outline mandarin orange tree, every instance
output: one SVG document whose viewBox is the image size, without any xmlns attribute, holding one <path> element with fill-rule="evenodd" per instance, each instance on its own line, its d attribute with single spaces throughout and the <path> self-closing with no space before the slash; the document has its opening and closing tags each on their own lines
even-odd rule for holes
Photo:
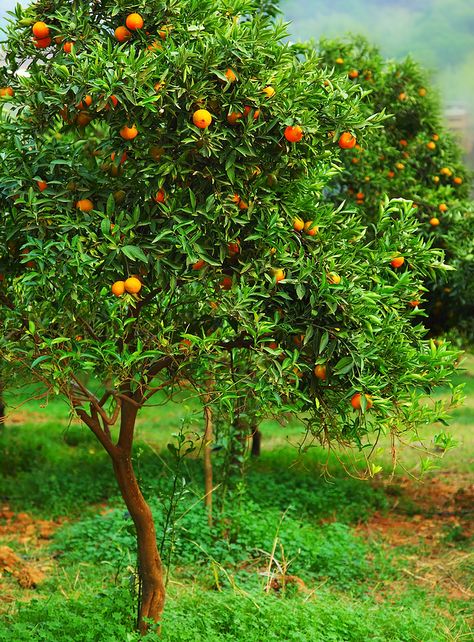
<svg viewBox="0 0 474 642">
<path fill-rule="evenodd" d="M 469 231 L 474 225 L 473 202 L 469 201 L 471 178 L 463 164 L 460 146 L 447 130 L 442 117 L 440 100 L 426 72 L 411 58 L 401 61 L 384 60 L 378 49 L 362 37 L 352 37 L 342 40 L 322 40 L 317 47 L 323 64 L 338 77 L 346 77 L 367 92 L 364 103 L 367 114 L 384 110 L 390 115 L 384 123 L 384 129 L 366 137 L 365 145 L 356 145 L 352 153 L 345 156 L 343 173 L 337 175 L 332 195 L 337 203 L 344 197 L 366 215 L 376 214 L 385 195 L 407 198 L 414 201 L 423 237 L 444 250 L 448 261 L 455 270 L 442 275 L 427 283 L 428 293 L 413 297 L 428 315 L 428 322 L 435 335 L 456 327 L 462 337 L 469 342 L 474 341 L 474 237 Z"/>
<path fill-rule="evenodd" d="M 217 402 L 233 416 L 240 400 L 251 394 L 259 408 L 300 412 L 317 439 L 327 445 L 336 442 L 363 447 L 383 432 L 397 434 L 446 415 L 443 404 L 425 401 L 431 390 L 450 376 L 456 355 L 447 343 L 439 347 L 426 340 L 423 325 L 413 323 L 414 312 L 407 306 L 424 279 L 442 267 L 442 253 L 421 241 L 412 207 L 403 201 L 385 202 L 368 233 L 365 223 L 352 211 L 322 201 L 322 194 L 348 150 L 337 144 L 341 138 L 361 141 L 380 118 L 360 112 L 361 87 L 341 79 L 328 90 L 316 56 L 300 57 L 300 50 L 287 43 L 285 27 L 271 22 L 250 0 L 202 0 L 73 2 L 50 0 L 15 10 L 7 27 L 2 85 L 11 88 L 1 122 L 0 182 L 2 221 L 0 240 L 1 357 L 3 371 L 20 370 L 68 399 L 72 409 L 109 454 L 116 480 L 136 528 L 141 589 L 140 628 L 146 630 L 148 620 L 159 623 L 166 595 L 153 518 L 133 470 L 133 447 L 136 416 L 158 391 L 165 391 L 170 400 L 184 387 L 208 403 Z M 405 265 L 395 270 L 390 261 L 403 255 Z M 326 367 L 327 378 L 315 376 L 315 365 Z M 304 221 L 302 229 L 294 229 L 294 218 Z M 251 365 L 238 366 L 243 354 Z"/>
</svg>

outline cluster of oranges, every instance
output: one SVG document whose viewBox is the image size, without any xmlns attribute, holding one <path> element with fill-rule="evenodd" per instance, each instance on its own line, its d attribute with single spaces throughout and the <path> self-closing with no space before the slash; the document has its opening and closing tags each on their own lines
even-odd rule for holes
<svg viewBox="0 0 474 642">
<path fill-rule="evenodd" d="M 130 294 L 138 294 L 142 288 L 142 284 L 140 280 L 136 277 L 133 276 L 128 278 L 124 281 L 120 280 L 113 283 L 111 290 L 114 295 L 118 297 L 122 296 L 126 292 Z"/>
</svg>

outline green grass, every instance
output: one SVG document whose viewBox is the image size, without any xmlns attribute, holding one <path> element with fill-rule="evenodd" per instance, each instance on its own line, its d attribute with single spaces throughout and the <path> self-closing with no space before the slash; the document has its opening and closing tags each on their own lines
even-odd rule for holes
<svg viewBox="0 0 474 642">
<path fill-rule="evenodd" d="M 441 581 L 434 587 L 417 579 L 417 562 L 435 560 L 438 565 L 448 564 L 451 573 L 466 588 L 474 576 L 472 559 L 467 552 L 472 541 L 460 525 L 444 524 L 438 549 L 427 548 L 426 542 L 407 541 L 392 545 L 383 537 L 362 538 L 357 527 L 377 514 L 405 520 L 419 514 L 434 517 L 398 484 L 381 483 L 391 460 L 385 449 L 377 455 L 385 470 L 373 481 L 348 476 L 338 460 L 350 464 L 349 456 L 341 452 L 330 456 L 314 447 L 302 455 L 294 445 L 301 437 L 301 426 L 268 421 L 263 425 L 264 443 L 262 457 L 250 463 L 245 485 L 238 485 L 218 512 L 214 529 L 209 529 L 203 504 L 202 466 L 198 451 L 177 467 L 166 446 L 181 426 L 190 434 L 201 429 L 201 411 L 189 401 L 146 409 L 140 419 L 135 461 L 144 491 L 154 511 L 164 558 L 169 569 L 168 598 L 161 641 L 249 642 L 278 641 L 435 641 L 471 639 L 468 594 L 450 595 Z M 18 588 L 13 578 L 5 577 L 2 586 L 14 600 L 1 608 L 0 641 L 44 640 L 48 642 L 78 641 L 138 640 L 133 630 L 135 614 L 134 592 L 135 542 L 130 519 L 117 492 L 109 461 L 87 429 L 69 419 L 67 407 L 56 399 L 43 408 L 30 401 L 13 413 L 0 438 L 0 496 L 14 511 L 27 511 L 40 518 L 68 517 L 47 548 L 39 549 L 10 537 L 1 541 L 28 559 L 47 559 L 52 565 L 45 580 L 34 592 Z M 450 430 L 462 447 L 446 453 L 439 463 L 439 472 L 429 474 L 427 480 L 437 475 L 472 476 L 474 446 L 471 427 L 474 419 L 474 360 L 470 357 L 458 381 L 465 381 L 468 402 L 455 412 Z M 270 554 L 276 544 L 271 572 L 284 568 L 289 582 L 266 591 Z M 419 474 L 419 456 L 406 447 L 402 453 L 409 471 Z M 173 502 L 171 523 L 166 522 L 174 476 L 179 480 Z M 438 427 L 427 427 L 426 443 Z M 11 406 L 19 401 L 13 394 L 8 400 Z M 215 464 L 218 471 L 220 452 L 215 454 Z M 32 392 L 24 390 L 18 396 L 27 397 Z"/>
</svg>

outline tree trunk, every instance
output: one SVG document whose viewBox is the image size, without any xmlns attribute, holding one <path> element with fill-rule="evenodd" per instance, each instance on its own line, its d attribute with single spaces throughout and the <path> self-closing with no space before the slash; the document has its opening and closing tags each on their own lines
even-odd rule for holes
<svg viewBox="0 0 474 642">
<path fill-rule="evenodd" d="M 212 425 L 212 410 L 210 405 L 205 405 L 204 410 L 205 422 L 204 445 L 204 465 L 205 487 L 205 503 L 207 510 L 209 528 L 213 526 L 212 505 L 213 499 L 212 495 L 213 491 L 213 478 L 212 455 L 213 423 Z"/>
<path fill-rule="evenodd" d="M 5 420 L 5 406 L 3 394 L 3 383 L 0 379 L 0 430 L 3 428 Z"/>
<path fill-rule="evenodd" d="M 261 442 L 262 434 L 257 425 L 252 426 L 252 438 L 251 455 L 254 457 L 259 457 L 261 453 Z"/>
<path fill-rule="evenodd" d="M 136 528 L 138 555 L 138 568 L 141 587 L 141 600 L 138 623 L 139 630 L 144 634 L 148 628 L 144 618 L 148 618 L 156 622 L 158 626 L 164 608 L 165 592 L 162 563 L 157 547 L 155 527 L 151 511 L 141 492 L 135 475 L 130 457 L 119 455 L 113 458 L 113 467 L 121 493 Z"/>
</svg>

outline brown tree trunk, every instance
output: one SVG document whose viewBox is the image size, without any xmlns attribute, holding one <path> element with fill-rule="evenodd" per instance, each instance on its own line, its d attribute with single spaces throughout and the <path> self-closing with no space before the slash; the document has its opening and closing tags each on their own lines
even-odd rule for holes
<svg viewBox="0 0 474 642">
<path fill-rule="evenodd" d="M 138 553 L 138 568 L 141 587 L 141 601 L 139 615 L 139 629 L 143 634 L 148 628 L 143 618 L 148 618 L 159 624 L 164 607 L 165 597 L 165 591 L 162 562 L 157 548 L 156 533 L 151 511 L 141 492 L 135 475 L 130 457 L 119 455 L 113 458 L 113 467 L 121 493 L 136 528 Z"/>
<path fill-rule="evenodd" d="M 213 496 L 213 478 L 212 455 L 213 424 L 212 421 L 212 410 L 209 404 L 204 407 L 205 424 L 204 443 L 204 465 L 205 487 L 205 503 L 208 515 L 208 524 L 212 529 L 213 521 L 212 510 Z"/>
<path fill-rule="evenodd" d="M 251 455 L 254 457 L 259 457 L 261 453 L 261 441 L 262 435 L 260 430 L 259 430 L 257 425 L 252 426 L 252 438 Z"/>
</svg>

